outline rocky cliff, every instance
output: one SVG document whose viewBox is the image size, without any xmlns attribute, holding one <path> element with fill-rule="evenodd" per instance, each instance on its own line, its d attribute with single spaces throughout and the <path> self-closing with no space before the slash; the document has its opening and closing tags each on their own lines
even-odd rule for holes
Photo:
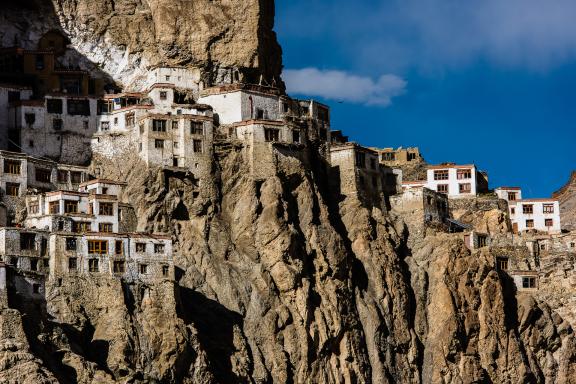
<svg viewBox="0 0 576 384">
<path fill-rule="evenodd" d="M 424 227 L 420 216 L 404 216 L 362 204 L 355 196 L 335 196 L 330 189 L 324 160 L 313 142 L 298 157 L 287 156 L 271 145 L 273 175 L 265 180 L 253 177 L 248 150 L 240 143 L 217 143 L 210 176 L 198 181 L 188 174 L 146 167 L 133 152 L 119 153 L 113 158 L 93 158 L 92 168 L 98 175 L 128 182 L 122 199 L 135 205 L 139 230 L 169 231 L 174 238 L 177 282 L 154 285 L 126 283 L 106 278 L 73 278 L 47 282 L 45 302 L 30 304 L 9 297 L 10 308 L 0 310 L 0 382 L 15 383 L 370 383 L 575 382 L 576 372 L 576 343 L 571 326 L 545 304 L 524 293 L 516 293 L 508 276 L 495 270 L 495 257 L 485 250 L 469 252 L 460 236 Z M 203 66 L 208 76 L 222 76 L 218 68 L 235 67 L 277 76 L 280 66 L 279 51 L 271 31 L 273 3 L 262 1 L 109 1 L 55 0 L 50 6 L 77 48 L 118 80 L 133 74 L 138 60 Z M 489 209 L 488 219 L 462 210 L 469 221 L 500 229 L 506 225 Z"/>
<path fill-rule="evenodd" d="M 83 67 L 100 71 L 125 86 L 136 86 L 148 68 L 159 65 L 180 66 L 200 69 L 205 85 L 232 81 L 232 75 L 251 82 L 275 83 L 282 87 L 280 73 L 282 68 L 281 49 L 273 32 L 274 16 L 274 2 L 265 0 L 232 1 L 192 0 L 107 0 L 100 1 L 82 0 L 23 0 L 18 2 L 6 2 L 0 11 L 0 41 L 2 46 L 18 45 L 27 48 L 34 48 L 40 36 L 51 29 L 61 30 L 69 36 L 72 46 L 79 54 L 74 57 L 75 65 L 80 60 Z"/>
<path fill-rule="evenodd" d="M 562 218 L 562 225 L 566 228 L 572 230 L 576 230 L 576 171 L 572 173 L 570 179 L 561 189 L 557 191 L 553 194 L 553 198 L 558 199 L 560 203 L 560 206 Z"/>
</svg>

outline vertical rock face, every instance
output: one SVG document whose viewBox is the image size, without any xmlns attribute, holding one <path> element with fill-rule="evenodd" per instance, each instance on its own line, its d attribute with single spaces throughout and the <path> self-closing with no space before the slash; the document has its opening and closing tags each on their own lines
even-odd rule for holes
<svg viewBox="0 0 576 384">
<path fill-rule="evenodd" d="M 298 158 L 285 155 L 270 146 L 273 175 L 265 180 L 252 178 L 248 149 L 230 142 L 226 149 L 216 149 L 210 177 L 200 183 L 200 191 L 194 190 L 190 177 L 147 168 L 133 152 L 119 153 L 113 158 L 94 158 L 92 166 L 101 176 L 127 182 L 124 199 L 135 204 L 139 231 L 170 231 L 175 244 L 178 284 L 166 282 L 158 285 L 128 284 L 113 279 L 81 277 L 48 282 L 44 306 L 35 308 L 4 309 L 0 311 L 0 382 L 67 383 L 374 383 L 571 382 L 576 376 L 576 350 L 573 330 L 562 318 L 529 295 L 516 294 L 506 276 L 495 271 L 495 257 L 487 252 L 471 255 L 458 236 L 435 231 L 405 217 L 364 205 L 355 197 L 335 196 L 330 190 L 323 158 L 312 144 Z M 41 2 L 26 0 L 10 17 L 4 12 L 2 42 L 18 39 L 25 45 L 50 28 L 64 28 L 78 51 L 115 79 L 128 84 L 137 80 L 147 66 L 157 64 L 196 66 L 203 69 L 206 81 L 224 81 L 236 68 L 246 77 L 276 78 L 281 68 L 280 51 L 272 31 L 273 1 L 145 0 L 57 0 Z M 479 218 L 463 210 L 473 223 L 484 219 L 487 227 L 502 229 L 501 217 Z"/>
<path fill-rule="evenodd" d="M 572 230 L 576 230 L 576 170 L 571 175 L 570 180 L 559 190 L 553 194 L 553 198 L 558 199 L 560 203 L 560 206 L 562 218 L 562 225 L 567 229 Z"/>
<path fill-rule="evenodd" d="M 229 0 L 105 0 L 101 1 L 81 0 L 24 0 L 15 4 L 5 4 L 0 12 L 2 23 L 0 38 L 3 46 L 12 46 L 15 42 L 31 48 L 41 34 L 51 29 L 62 29 L 69 37 L 74 48 L 89 61 L 117 81 L 128 86 L 144 75 L 147 68 L 156 65 L 193 67 L 201 69 L 208 84 L 230 81 L 234 75 L 252 82 L 264 81 L 281 85 L 280 74 L 282 68 L 281 49 L 273 32 L 274 18 L 274 2 L 266 0 L 233 1 Z"/>
</svg>

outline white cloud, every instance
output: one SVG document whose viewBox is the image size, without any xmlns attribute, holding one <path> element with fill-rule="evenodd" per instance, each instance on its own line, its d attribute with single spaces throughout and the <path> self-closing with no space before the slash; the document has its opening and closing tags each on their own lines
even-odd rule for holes
<svg viewBox="0 0 576 384">
<path fill-rule="evenodd" d="M 370 105 L 387 106 L 391 104 L 392 98 L 404 93 L 406 86 L 406 81 L 395 75 L 390 74 L 382 75 L 377 79 L 351 74 L 343 71 L 333 70 L 320 70 L 315 68 L 283 70 L 283 78 L 286 84 L 288 93 L 319 97 L 332 100 Z"/>
</svg>

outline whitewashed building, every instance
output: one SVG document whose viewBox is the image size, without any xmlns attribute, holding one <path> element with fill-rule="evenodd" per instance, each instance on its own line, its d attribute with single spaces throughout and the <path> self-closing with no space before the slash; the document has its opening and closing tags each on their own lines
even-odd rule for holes
<svg viewBox="0 0 576 384">
<path fill-rule="evenodd" d="M 520 187 L 499 187 L 494 190 L 494 191 L 498 198 L 505 200 L 510 203 L 511 202 L 515 202 L 522 199 L 522 192 Z"/>
<path fill-rule="evenodd" d="M 543 232 L 550 234 L 556 234 L 561 233 L 561 223 L 559 201 L 551 199 L 522 199 L 524 200 L 509 201 L 509 211 L 514 233 L 521 233 L 528 230 L 533 230 Z"/>
<path fill-rule="evenodd" d="M 479 171 L 475 165 L 458 165 L 451 163 L 432 166 L 428 166 L 427 173 L 426 187 L 437 192 L 446 194 L 449 198 L 468 197 L 472 197 L 478 194 L 487 192 L 488 188 L 488 184 L 487 175 L 483 172 Z"/>
</svg>

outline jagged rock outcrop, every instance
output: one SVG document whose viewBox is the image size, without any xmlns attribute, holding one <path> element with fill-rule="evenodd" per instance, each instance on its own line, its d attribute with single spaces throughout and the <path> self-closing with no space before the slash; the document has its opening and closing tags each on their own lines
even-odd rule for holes
<svg viewBox="0 0 576 384">
<path fill-rule="evenodd" d="M 576 375 L 576 351 L 574 333 L 570 325 L 544 303 L 527 294 L 518 294 L 509 278 L 496 270 L 494 256 L 485 250 L 469 252 L 459 235 L 444 233 L 378 208 L 366 206 L 354 196 L 341 198 L 328 189 L 328 174 L 316 144 L 311 142 L 298 156 L 290 156 L 270 145 L 273 175 L 265 179 L 254 179 L 246 148 L 236 141 L 216 149 L 211 173 L 198 181 L 189 173 L 147 167 L 130 150 L 111 158 L 93 158 L 92 167 L 97 175 L 128 182 L 122 200 L 135 206 L 140 231 L 169 231 L 174 239 L 177 282 L 154 284 L 128 284 L 112 278 L 71 278 L 47 282 L 45 302 L 38 306 L 15 300 L 15 308 L 0 311 L 0 379 L 10 383 L 62 383 L 372 383 L 573 382 Z M 70 34 L 73 46 L 117 80 L 129 83 L 140 75 L 139 69 L 158 63 L 199 66 L 214 83 L 224 79 L 234 67 L 250 78 L 259 73 L 270 79 L 280 71 L 279 49 L 272 32 L 273 2 L 258 1 L 110 0 L 106 1 L 56 0 L 45 3 L 26 1 L 16 21 L 3 18 L 15 25 L 1 40 L 5 41 L 17 35 L 30 41 L 47 28 L 60 27 Z M 456 207 L 459 217 L 497 233 L 506 229 L 507 220 L 495 206 L 475 207 Z"/>
<path fill-rule="evenodd" d="M 79 0 L 24 0 L 16 3 L 3 4 L 0 14 L 0 41 L 2 46 L 20 45 L 27 48 L 34 48 L 40 36 L 51 29 L 62 30 L 70 37 L 72 47 L 84 58 L 74 57 L 75 63 L 93 70 L 97 70 L 126 86 L 137 85 L 149 67 L 159 65 L 198 68 L 206 84 L 230 82 L 237 71 L 240 80 L 258 82 L 261 75 L 263 81 L 282 86 L 280 75 L 282 68 L 281 49 L 273 32 L 274 18 L 274 2 L 261 0 L 233 1 L 187 0 L 109 0 L 101 1 Z"/>
<path fill-rule="evenodd" d="M 553 198 L 559 200 L 563 227 L 569 230 L 576 230 L 576 170 L 571 175 L 570 180 L 560 189 L 553 194 Z"/>
</svg>

